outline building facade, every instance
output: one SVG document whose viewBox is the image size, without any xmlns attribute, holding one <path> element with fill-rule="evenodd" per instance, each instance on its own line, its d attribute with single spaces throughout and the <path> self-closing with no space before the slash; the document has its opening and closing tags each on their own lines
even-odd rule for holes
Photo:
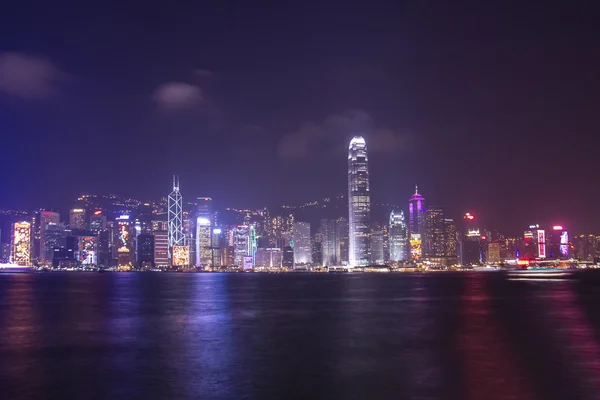
<svg viewBox="0 0 600 400">
<path fill-rule="evenodd" d="M 293 227 L 292 240 L 294 252 L 294 261 L 295 265 L 305 264 L 309 264 L 312 262 L 311 241 L 311 227 L 309 222 L 295 222 Z"/>
<path fill-rule="evenodd" d="M 369 180 L 367 148 L 365 139 L 361 136 L 356 136 L 350 141 L 348 153 L 348 183 L 349 225 L 349 266 L 364 266 L 369 264 L 370 258 L 369 243 L 370 245 L 370 216 L 371 206 Z"/>
<path fill-rule="evenodd" d="M 403 262 L 408 260 L 407 228 L 403 210 L 398 211 L 392 211 L 390 215 L 389 226 L 389 237 L 390 259 L 391 262 Z"/>
</svg>

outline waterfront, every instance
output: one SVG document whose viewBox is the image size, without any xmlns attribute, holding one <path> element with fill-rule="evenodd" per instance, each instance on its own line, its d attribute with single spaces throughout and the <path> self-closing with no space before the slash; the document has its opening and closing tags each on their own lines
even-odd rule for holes
<svg viewBox="0 0 600 400">
<path fill-rule="evenodd" d="M 502 398 L 537 399 L 560 398 L 578 399 L 595 398 L 600 391 L 600 308 L 600 285 L 589 280 L 509 281 L 500 274 L 481 273 L 385 274 L 158 274 L 146 273 L 77 274 L 60 272 L 47 274 L 0 274 L 0 385 L 4 398 L 112 399 L 116 398 L 213 399 L 322 399 L 403 398 L 485 399 Z"/>
</svg>

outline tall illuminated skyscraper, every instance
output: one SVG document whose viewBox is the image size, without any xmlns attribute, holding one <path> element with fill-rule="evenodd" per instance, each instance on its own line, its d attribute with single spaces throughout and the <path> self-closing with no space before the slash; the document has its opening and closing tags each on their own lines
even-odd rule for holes
<svg viewBox="0 0 600 400">
<path fill-rule="evenodd" d="M 348 154 L 348 190 L 349 212 L 349 266 L 359 266 L 368 265 L 369 261 L 370 208 L 370 196 L 368 167 L 367 146 L 364 138 L 360 136 L 355 136 L 350 142 Z"/>
<path fill-rule="evenodd" d="M 408 246 L 406 234 L 406 223 L 403 211 L 401 209 L 400 212 L 396 211 L 392 211 L 390 215 L 389 228 L 390 261 L 394 262 L 401 261 L 408 261 Z"/>
<path fill-rule="evenodd" d="M 425 200 L 423 196 L 418 193 L 418 185 L 415 188 L 415 194 L 410 198 L 409 203 L 409 232 L 412 234 L 421 234 L 423 216 L 422 213 L 425 209 Z"/>
<path fill-rule="evenodd" d="M 168 197 L 168 231 L 169 247 L 170 251 L 173 246 L 184 246 L 183 222 L 182 197 L 179 188 L 179 178 L 175 176 L 173 178 L 173 190 Z"/>
</svg>

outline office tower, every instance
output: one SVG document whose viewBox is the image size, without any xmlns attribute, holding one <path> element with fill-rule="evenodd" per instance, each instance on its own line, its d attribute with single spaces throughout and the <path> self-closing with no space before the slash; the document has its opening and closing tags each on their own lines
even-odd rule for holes
<svg viewBox="0 0 600 400">
<path fill-rule="evenodd" d="M 198 216 L 196 223 L 196 266 L 201 267 L 208 267 L 212 266 L 211 234 L 211 223 L 208 218 Z"/>
<path fill-rule="evenodd" d="M 159 268 L 165 268 L 169 266 L 169 254 L 168 233 L 166 230 L 162 231 L 158 230 L 153 232 L 154 240 L 154 265 Z"/>
<path fill-rule="evenodd" d="M 492 241 L 488 244 L 487 261 L 489 263 L 494 264 L 498 264 L 504 261 L 502 259 L 501 256 L 501 242 L 499 241 Z"/>
<path fill-rule="evenodd" d="M 179 182 L 179 177 L 173 176 L 173 190 L 168 197 L 168 224 L 169 246 L 170 250 L 174 246 L 184 246 L 183 221 L 182 198 L 180 191 Z"/>
<path fill-rule="evenodd" d="M 220 248 L 220 253 L 221 265 L 224 266 L 230 267 L 235 265 L 235 253 L 234 246 L 224 246 Z"/>
<path fill-rule="evenodd" d="M 60 223 L 60 214 L 56 212 L 46 211 L 42 211 L 40 214 L 40 222 L 39 226 L 40 232 L 40 242 L 39 260 L 41 264 L 46 264 L 52 261 L 53 254 L 52 248 L 46 237 L 46 232 L 48 224 L 52 224 L 57 225 Z"/>
<path fill-rule="evenodd" d="M 312 263 L 318 265 L 322 265 L 322 237 L 321 233 L 316 233 L 312 242 Z M 297 265 L 294 266 L 297 267 Z"/>
<path fill-rule="evenodd" d="M 27 266 L 31 265 L 31 224 L 26 221 L 21 222 L 14 223 L 13 236 L 13 240 L 12 263 L 23 266 Z"/>
<path fill-rule="evenodd" d="M 445 229 L 443 211 L 443 209 L 439 207 L 431 207 L 423 213 L 421 232 L 423 255 L 425 257 L 441 257 L 445 256 L 445 239 L 444 235 Z"/>
<path fill-rule="evenodd" d="M 62 223 L 57 224 L 50 222 L 45 225 L 44 235 L 45 241 L 45 245 L 48 250 L 49 254 L 48 255 L 50 258 L 47 263 L 51 262 L 54 255 L 54 248 L 62 249 L 66 248 L 66 242 L 67 238 L 72 232 Z"/>
<path fill-rule="evenodd" d="M 85 209 L 81 208 L 74 208 L 70 210 L 69 219 L 69 227 L 72 229 L 82 229 L 80 230 L 86 229 L 86 213 Z"/>
<path fill-rule="evenodd" d="M 457 229 L 453 219 L 445 218 L 444 221 L 444 255 L 447 257 L 457 257 Z"/>
<path fill-rule="evenodd" d="M 212 198 L 208 197 L 198 197 L 197 199 L 196 214 L 196 218 L 205 218 L 209 220 L 211 227 L 215 226 L 213 207 L 213 202 Z"/>
<path fill-rule="evenodd" d="M 213 266 L 222 266 L 220 250 L 222 243 L 222 228 L 213 228 L 211 238 L 211 256 L 212 260 L 211 261 Z"/>
<path fill-rule="evenodd" d="M 234 229 L 233 237 L 234 241 L 233 243 L 234 251 L 234 266 L 243 266 L 244 257 L 249 256 L 249 226 L 245 225 L 241 225 Z"/>
<path fill-rule="evenodd" d="M 77 243 L 76 248 L 77 249 L 76 258 L 81 265 L 88 266 L 97 265 L 98 241 L 98 236 L 76 236 L 75 238 Z"/>
<path fill-rule="evenodd" d="M 569 239 L 567 230 L 563 226 L 559 225 L 554 225 L 551 230 L 548 231 L 547 238 L 547 249 L 548 257 L 554 259 L 568 258 L 569 254 Z"/>
<path fill-rule="evenodd" d="M 398 211 L 392 211 L 390 215 L 389 226 L 389 236 L 390 258 L 390 262 L 402 262 L 408 260 L 408 246 L 406 234 L 407 228 L 403 210 Z"/>
<path fill-rule="evenodd" d="M 117 263 L 119 267 L 132 266 L 134 259 L 134 240 L 135 236 L 133 226 L 130 220 L 130 215 L 121 215 L 115 220 L 114 231 L 114 245 L 113 249 L 116 253 Z"/>
<path fill-rule="evenodd" d="M 418 193 L 418 186 L 415 186 L 415 193 L 409 200 L 409 224 L 408 226 L 410 234 L 421 234 L 422 222 L 422 214 L 425 209 L 425 200 L 423 196 Z"/>
<path fill-rule="evenodd" d="M 333 266 L 338 265 L 339 253 L 339 242 L 337 242 L 336 221 L 329 219 L 321 219 L 320 226 L 322 242 L 321 248 L 322 254 L 322 260 L 323 266 Z"/>
<path fill-rule="evenodd" d="M 364 138 L 360 136 L 355 136 L 350 142 L 348 156 L 348 190 L 349 212 L 349 262 L 350 266 L 368 265 L 369 261 L 370 208 L 370 195 L 368 166 L 367 147 Z"/>
<path fill-rule="evenodd" d="M 294 261 L 296 265 L 303 264 L 309 264 L 312 262 L 311 241 L 311 236 L 310 223 L 306 222 L 295 222 L 293 228 L 293 241 L 294 257 Z"/>
<path fill-rule="evenodd" d="M 338 218 L 336 221 L 336 225 L 337 245 L 339 246 L 338 257 L 337 261 L 338 265 L 348 265 L 349 261 L 349 226 L 347 218 Z"/>
<path fill-rule="evenodd" d="M 282 250 L 282 265 L 284 268 L 291 269 L 294 267 L 294 255 L 293 248 L 290 246 L 284 246 Z"/>
<path fill-rule="evenodd" d="M 257 236 L 256 229 L 254 224 L 249 225 L 248 236 L 248 255 L 252 257 L 253 266 L 256 259 L 257 243 Z"/>
<path fill-rule="evenodd" d="M 106 229 L 107 223 L 107 219 L 102 210 L 95 210 L 90 217 L 90 222 L 89 227 L 91 231 L 96 233 L 97 234 L 102 231 Z"/>
<path fill-rule="evenodd" d="M 282 250 L 278 248 L 258 248 L 256 252 L 255 263 L 255 268 L 270 269 L 280 269 L 282 265 Z"/>
<path fill-rule="evenodd" d="M 372 230 L 370 237 L 370 260 L 372 264 L 384 264 L 384 234 L 382 230 Z"/>
<path fill-rule="evenodd" d="M 153 234 L 145 233 L 138 235 L 136 246 L 137 244 L 136 255 L 136 263 L 138 268 L 144 268 L 146 269 L 154 267 L 155 248 L 154 244 L 155 238 Z"/>
</svg>

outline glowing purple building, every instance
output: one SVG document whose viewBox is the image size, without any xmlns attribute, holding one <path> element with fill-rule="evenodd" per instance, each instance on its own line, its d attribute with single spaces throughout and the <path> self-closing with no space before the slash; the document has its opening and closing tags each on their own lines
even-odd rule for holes
<svg viewBox="0 0 600 400">
<path fill-rule="evenodd" d="M 418 186 L 415 186 L 415 194 L 410 198 L 409 203 L 409 233 L 414 234 L 420 234 L 422 229 L 422 225 L 423 211 L 425 211 L 425 198 L 418 193 Z"/>
</svg>

